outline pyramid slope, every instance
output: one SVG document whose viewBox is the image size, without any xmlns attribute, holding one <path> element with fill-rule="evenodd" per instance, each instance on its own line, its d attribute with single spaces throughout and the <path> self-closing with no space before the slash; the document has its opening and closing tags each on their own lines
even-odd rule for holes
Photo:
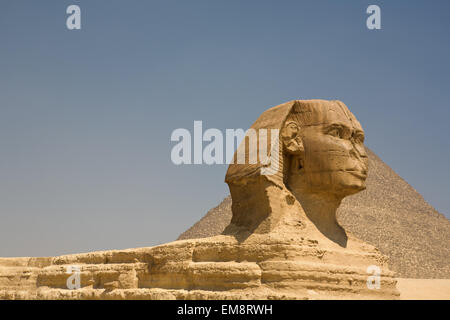
<svg viewBox="0 0 450 320">
<path fill-rule="evenodd" d="M 421 195 L 371 151 L 367 149 L 370 167 L 366 190 L 360 193 L 345 199 L 338 211 L 338 220 L 344 228 L 362 240 L 379 248 L 390 260 L 390 268 L 401 277 L 412 278 L 450 278 L 450 221 L 426 202 Z M 229 223 L 231 219 L 231 199 L 229 195 L 216 207 L 212 209 L 200 220 L 185 232 L 180 235 L 178 239 L 187 239 L 208 237 L 220 234 Z"/>
</svg>

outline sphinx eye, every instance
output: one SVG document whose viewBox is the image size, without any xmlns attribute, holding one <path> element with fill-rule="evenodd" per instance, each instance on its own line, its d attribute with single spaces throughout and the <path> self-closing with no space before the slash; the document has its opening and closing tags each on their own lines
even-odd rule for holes
<svg viewBox="0 0 450 320">
<path fill-rule="evenodd" d="M 364 138 L 365 140 L 364 134 L 360 133 L 356 133 L 355 135 L 354 133 L 354 140 L 358 143 L 364 143 Z"/>
<path fill-rule="evenodd" d="M 329 130 L 328 130 L 327 134 L 328 134 L 335 137 L 340 138 L 341 138 L 341 132 L 340 128 L 334 127 Z"/>
</svg>

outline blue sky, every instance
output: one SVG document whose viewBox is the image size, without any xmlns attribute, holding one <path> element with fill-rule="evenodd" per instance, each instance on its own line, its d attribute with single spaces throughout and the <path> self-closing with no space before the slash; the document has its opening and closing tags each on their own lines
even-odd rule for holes
<svg viewBox="0 0 450 320">
<path fill-rule="evenodd" d="M 450 150 L 448 129 L 450 92 L 450 44 L 448 38 L 450 23 L 450 1 L 267 1 L 263 0 L 117 1 L 17 1 L 7 0 L 0 3 L 0 214 L 0 256 L 38 256 L 107 249 L 149 246 L 172 240 L 229 194 L 224 179 L 226 166 L 174 166 L 170 159 L 172 131 L 177 128 L 193 129 L 193 120 L 202 120 L 204 128 L 248 128 L 265 109 L 292 99 L 339 99 L 345 102 L 360 121 L 366 132 L 366 144 L 442 213 L 450 218 Z M 66 28 L 66 7 L 75 3 L 81 7 L 82 30 L 70 31 Z M 382 30 L 371 31 L 366 28 L 366 9 L 371 3 L 381 6 Z"/>
</svg>

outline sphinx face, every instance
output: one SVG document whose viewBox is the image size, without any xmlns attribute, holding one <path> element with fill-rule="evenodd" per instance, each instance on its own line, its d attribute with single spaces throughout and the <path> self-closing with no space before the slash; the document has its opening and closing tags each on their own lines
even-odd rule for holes
<svg viewBox="0 0 450 320">
<path fill-rule="evenodd" d="M 364 145 L 364 132 L 359 122 L 343 103 L 338 101 L 331 101 L 316 105 L 305 112 L 304 110 L 293 115 L 292 119 L 299 124 L 303 150 L 301 155 L 292 155 L 288 179 L 289 188 L 296 194 L 301 193 L 322 193 L 332 194 L 338 197 L 344 197 L 358 192 L 365 189 L 365 181 L 367 177 L 368 160 Z"/>
</svg>

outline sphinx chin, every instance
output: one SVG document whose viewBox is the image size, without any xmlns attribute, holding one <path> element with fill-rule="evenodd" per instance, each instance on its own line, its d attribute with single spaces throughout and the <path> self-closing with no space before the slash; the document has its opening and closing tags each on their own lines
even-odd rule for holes
<svg viewBox="0 0 450 320">
<path fill-rule="evenodd" d="M 348 185 L 343 188 L 341 192 L 338 192 L 338 196 L 339 195 L 343 198 L 347 196 L 353 195 L 362 191 L 366 189 L 366 187 L 365 183 L 362 184 L 356 183 L 352 185 Z"/>
<path fill-rule="evenodd" d="M 358 193 L 366 189 L 366 178 L 361 175 L 350 172 L 339 172 L 337 181 L 339 181 L 334 188 L 334 193 L 339 196 L 344 197 Z"/>
</svg>

